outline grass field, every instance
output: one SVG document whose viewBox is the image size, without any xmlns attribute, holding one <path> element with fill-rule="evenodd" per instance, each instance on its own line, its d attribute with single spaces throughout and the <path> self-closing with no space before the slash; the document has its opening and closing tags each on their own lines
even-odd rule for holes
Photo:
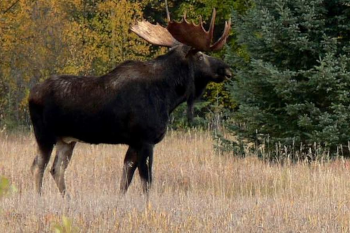
<svg viewBox="0 0 350 233">
<path fill-rule="evenodd" d="M 154 160 L 154 183 L 148 199 L 142 194 L 138 173 L 125 197 L 119 193 L 119 185 L 126 146 L 97 145 L 78 144 L 66 174 L 66 183 L 70 198 L 62 199 L 47 169 L 44 178 L 43 193 L 41 197 L 35 194 L 30 167 L 36 152 L 36 147 L 33 137 L 29 135 L 0 135 L 0 176 L 6 176 L 18 191 L 0 199 L 0 232 L 52 232 L 56 228 L 73 226 L 73 231 L 80 232 L 350 232 L 350 162 L 340 159 L 330 162 L 303 163 L 284 165 L 272 164 L 261 161 L 254 157 L 235 158 L 230 155 L 218 155 L 213 148 L 213 142 L 209 134 L 196 132 L 184 133 L 169 132 L 164 140 L 156 146 Z M 61 223 L 66 216 L 72 223 Z"/>
</svg>

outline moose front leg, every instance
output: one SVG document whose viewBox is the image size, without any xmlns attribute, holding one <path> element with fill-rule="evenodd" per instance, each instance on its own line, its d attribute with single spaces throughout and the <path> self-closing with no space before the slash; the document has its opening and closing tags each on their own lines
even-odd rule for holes
<svg viewBox="0 0 350 233">
<path fill-rule="evenodd" d="M 127 152 L 124 160 L 124 164 L 122 177 L 120 185 L 121 192 L 124 193 L 126 192 L 132 180 L 136 168 L 138 168 L 142 184 L 143 192 L 147 193 L 151 184 L 152 180 L 152 174 L 153 150 L 153 145 L 145 144 L 141 146 L 130 146 Z"/>
<path fill-rule="evenodd" d="M 120 189 L 122 193 L 125 193 L 127 190 L 131 182 L 135 171 L 137 167 L 137 150 L 134 148 L 130 146 L 129 147 L 124 160 L 124 164 L 121 182 L 120 185 Z"/>
<path fill-rule="evenodd" d="M 148 192 L 152 182 L 152 174 L 153 154 L 153 149 L 154 145 L 145 145 L 140 152 L 139 155 L 138 169 L 142 184 L 143 192 L 146 193 Z"/>
</svg>

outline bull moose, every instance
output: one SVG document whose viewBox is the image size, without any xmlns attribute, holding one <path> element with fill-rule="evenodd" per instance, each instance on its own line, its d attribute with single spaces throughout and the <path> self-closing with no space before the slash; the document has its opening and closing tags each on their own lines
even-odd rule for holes
<svg viewBox="0 0 350 233">
<path fill-rule="evenodd" d="M 112 144 L 125 144 L 129 146 L 125 157 L 120 187 L 121 191 L 125 193 L 133 177 L 134 171 L 138 168 L 142 183 L 143 192 L 148 192 L 152 179 L 152 165 L 154 145 L 160 142 L 166 133 L 170 113 L 181 103 L 187 101 L 190 109 L 195 99 L 199 97 L 209 82 L 221 82 L 231 77 L 230 67 L 221 60 L 201 53 L 205 51 L 218 51 L 225 45 L 231 26 L 231 22 L 226 22 L 223 34 L 218 41 L 212 44 L 213 33 L 216 13 L 214 8 L 208 31 L 204 29 L 202 19 L 198 25 L 188 22 L 185 15 L 180 23 L 169 19 L 167 28 L 144 21 L 140 21 L 130 29 L 135 33 L 153 45 L 170 47 L 169 52 L 154 59 L 145 62 L 137 61 L 126 61 L 118 65 L 115 69 L 100 77 L 87 77 L 67 75 L 53 76 L 38 84 L 31 89 L 29 100 L 30 115 L 38 148 L 38 153 L 32 165 L 31 170 L 34 177 L 36 190 L 40 195 L 44 171 L 49 161 L 54 145 L 56 145 L 56 156 L 50 172 L 63 196 L 66 192 L 64 174 L 72 155 L 76 142 L 83 142 L 93 144 L 105 143 Z"/>
</svg>

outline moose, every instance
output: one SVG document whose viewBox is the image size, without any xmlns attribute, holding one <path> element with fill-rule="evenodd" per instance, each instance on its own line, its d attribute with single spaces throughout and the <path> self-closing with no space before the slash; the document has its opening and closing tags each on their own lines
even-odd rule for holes
<svg viewBox="0 0 350 233">
<path fill-rule="evenodd" d="M 214 8 L 208 31 L 204 28 L 202 19 L 198 25 L 187 21 L 185 14 L 181 22 L 169 21 L 167 27 L 152 24 L 146 21 L 140 21 L 131 27 L 131 31 L 150 43 L 171 48 L 166 54 L 145 62 L 137 61 L 126 61 L 118 65 L 115 69 L 100 77 L 89 77 L 66 75 L 55 75 L 38 84 L 31 89 L 29 97 L 29 111 L 38 148 L 38 152 L 31 167 L 31 171 L 34 177 L 36 191 L 41 194 L 42 183 L 44 171 L 49 161 L 54 146 L 56 146 L 56 155 L 50 172 L 56 183 L 60 192 L 64 197 L 66 190 L 64 175 L 65 171 L 71 159 L 74 148 L 77 142 L 96 144 L 104 143 L 111 144 L 125 144 L 129 146 L 125 156 L 120 187 L 122 193 L 126 193 L 137 167 L 141 180 L 143 192 L 148 193 L 152 180 L 152 166 L 154 145 L 160 142 L 166 133 L 170 113 L 180 104 L 187 101 L 190 109 L 196 99 L 200 97 L 203 91 L 209 82 L 222 82 L 232 76 L 229 66 L 221 60 L 202 53 L 208 51 L 217 51 L 223 48 L 231 28 L 231 22 L 225 22 L 224 34 L 213 44 L 212 42 L 216 13 Z"/>
</svg>

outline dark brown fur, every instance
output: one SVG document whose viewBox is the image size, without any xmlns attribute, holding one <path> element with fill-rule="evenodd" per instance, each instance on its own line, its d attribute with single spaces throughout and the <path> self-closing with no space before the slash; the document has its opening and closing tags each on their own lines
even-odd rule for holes
<svg viewBox="0 0 350 233">
<path fill-rule="evenodd" d="M 151 182 L 151 171 L 154 145 L 161 141 L 165 135 L 170 113 L 182 102 L 187 101 L 191 103 L 200 95 L 207 84 L 211 81 L 222 82 L 226 76 L 232 76 L 227 65 L 221 61 L 198 52 L 189 55 L 189 46 L 180 45 L 166 54 L 148 62 L 129 61 L 122 63 L 109 73 L 100 77 L 82 77 L 66 75 L 60 76 L 54 76 L 35 86 L 31 91 L 29 99 L 29 108 L 35 134 L 39 149 L 39 153 L 32 166 L 32 171 L 35 176 L 36 188 L 40 194 L 42 182 L 42 176 L 51 154 L 53 146 L 57 145 L 57 154 L 51 172 L 61 192 L 65 194 L 64 173 L 72 154 L 76 140 L 94 144 L 104 143 L 129 145 L 129 150 L 126 154 L 121 185 L 121 190 L 125 193 L 130 183 L 134 172 L 137 167 L 142 180 L 144 191 L 147 191 Z"/>
</svg>

